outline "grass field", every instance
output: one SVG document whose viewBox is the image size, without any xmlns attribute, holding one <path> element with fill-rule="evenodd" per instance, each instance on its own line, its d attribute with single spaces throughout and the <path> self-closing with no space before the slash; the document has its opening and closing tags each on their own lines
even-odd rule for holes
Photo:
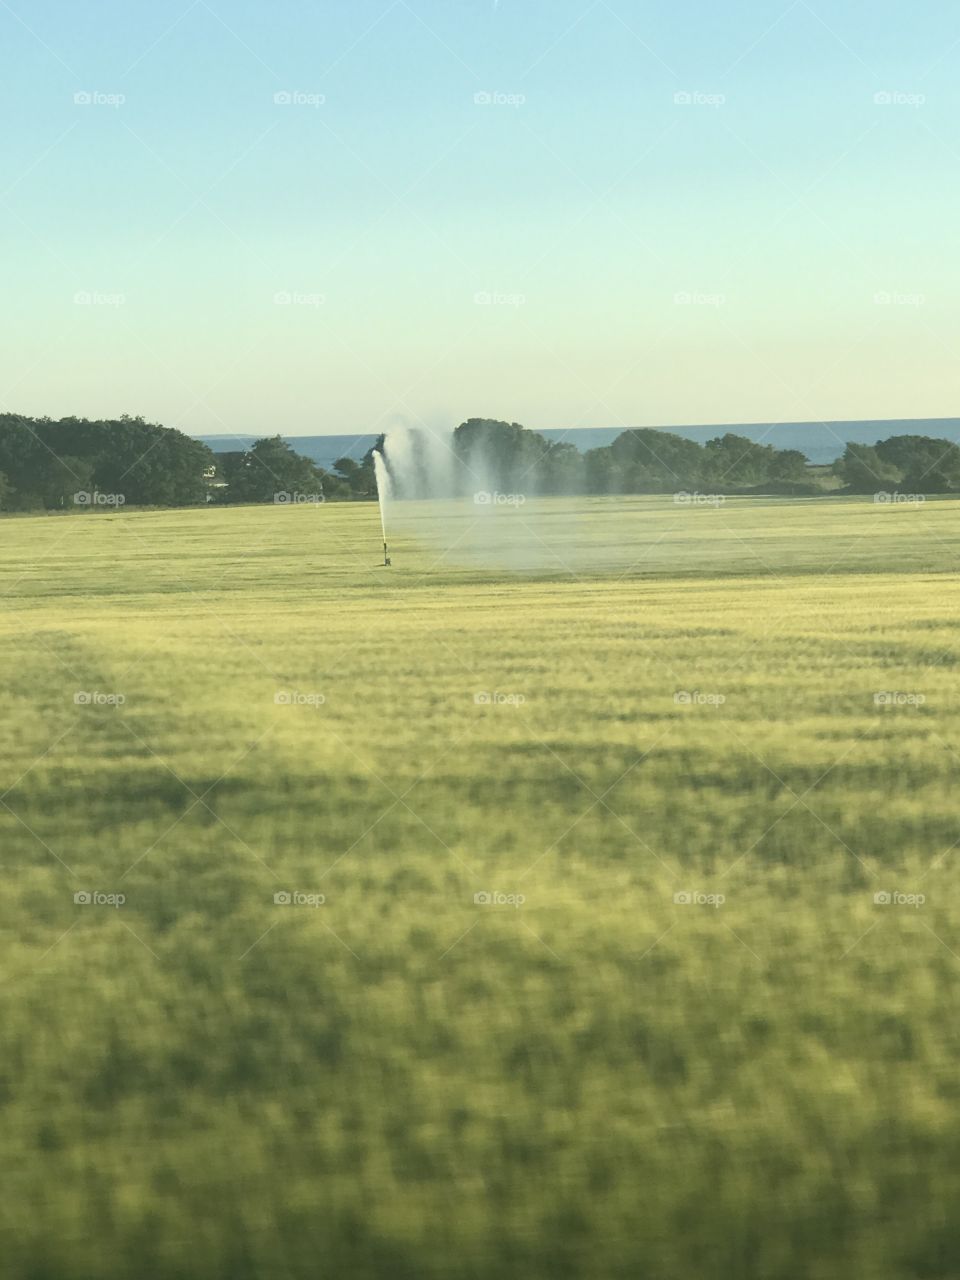
<svg viewBox="0 0 960 1280">
<path fill-rule="evenodd" d="M 379 522 L 370 504 L 75 515 L 0 521 L 2 968 L 0 1087 L 5 1142 L 0 1254 L 12 1280 L 335 1278 L 410 1280 L 634 1280 L 925 1280 L 960 1276 L 960 904 L 957 865 L 960 758 L 960 502 L 881 507 L 868 500 L 729 500 L 720 509 L 630 498 L 544 501 L 486 515 L 440 505 L 402 513 L 390 570 L 378 565 Z M 124 895 L 124 903 L 74 902 L 76 894 Z M 275 904 L 275 893 L 326 900 Z"/>
</svg>

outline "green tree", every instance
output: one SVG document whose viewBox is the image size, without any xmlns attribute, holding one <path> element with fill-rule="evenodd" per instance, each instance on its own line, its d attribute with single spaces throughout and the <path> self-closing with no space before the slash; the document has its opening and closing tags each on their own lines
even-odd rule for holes
<svg viewBox="0 0 960 1280">
<path fill-rule="evenodd" d="M 183 505 L 205 501 L 206 487 L 202 472 L 213 462 L 213 455 L 207 446 L 188 437 L 178 430 L 146 422 L 143 418 L 124 415 L 115 420 L 62 419 L 58 421 L 40 420 L 31 424 L 45 456 L 34 484 L 41 494 L 53 490 L 56 502 L 59 482 L 50 472 L 50 459 L 80 459 L 93 466 L 92 486 L 101 492 L 122 495 L 127 504 L 156 505 Z"/>
<path fill-rule="evenodd" d="M 376 497 L 376 483 L 371 449 L 361 462 L 348 456 L 337 459 L 334 465 L 333 492 L 343 496 L 354 496 L 367 498 Z"/>
<path fill-rule="evenodd" d="M 852 492 L 868 493 L 896 489 L 902 479 L 902 473 L 899 468 L 882 458 L 875 447 L 848 442 L 843 456 L 834 464 L 834 471 Z"/>
<path fill-rule="evenodd" d="M 5 507 L 10 510 L 25 510 L 42 507 L 45 470 L 50 453 L 41 440 L 36 429 L 40 424 L 16 414 L 0 414 L 0 469 L 7 478 L 8 488 Z"/>
<path fill-rule="evenodd" d="M 246 454 L 243 450 L 214 452 L 214 464 L 216 468 L 216 481 L 229 485 L 235 482 L 243 467 Z"/>
<path fill-rule="evenodd" d="M 542 491 L 553 494 L 577 493 L 582 491 L 584 479 L 584 459 L 575 446 L 569 442 L 560 441 L 549 443 L 540 468 Z"/>
<path fill-rule="evenodd" d="M 779 480 L 788 480 L 805 481 L 809 480 L 808 459 L 800 450 L 786 449 L 788 450 L 775 450 L 771 463 L 770 477 Z"/>
<path fill-rule="evenodd" d="M 629 430 L 621 434 L 609 447 L 612 458 L 622 469 L 624 477 L 624 492 L 668 492 L 695 487 L 705 476 L 705 457 L 703 448 L 696 442 L 659 430 L 645 428 Z"/>
<path fill-rule="evenodd" d="M 94 479 L 94 464 L 91 459 L 67 456 L 54 458 L 51 454 L 44 469 L 41 492 L 43 504 L 47 509 L 69 508 L 83 503 L 83 495 L 90 495 L 96 487 Z"/>
<path fill-rule="evenodd" d="M 903 488 L 911 492 L 945 492 L 960 489 L 960 446 L 947 440 L 923 436 L 901 435 L 889 438 L 876 444 L 876 452 L 883 461 L 898 468 L 903 475 Z"/>
<path fill-rule="evenodd" d="M 726 433 L 721 437 L 709 440 L 704 447 L 706 476 L 712 482 L 722 486 L 754 486 L 768 476 L 770 448 L 733 433 Z"/>
<path fill-rule="evenodd" d="M 470 419 L 459 425 L 454 433 L 454 450 L 460 464 L 460 484 L 467 492 L 486 486 L 496 491 L 534 493 L 543 488 L 545 463 L 550 451 L 550 443 L 539 433 L 527 430 L 517 423 L 483 419 Z"/>
<path fill-rule="evenodd" d="M 719 486 L 755 487 L 774 480 L 803 481 L 807 479 L 807 458 L 798 450 L 778 450 L 773 445 L 755 441 L 733 433 L 726 433 L 721 437 L 710 440 L 705 446 L 705 460 L 708 478 Z"/>
<path fill-rule="evenodd" d="M 104 446 L 97 454 L 95 469 L 96 486 L 101 491 L 123 495 L 127 504 L 154 505 L 185 505 L 205 501 L 207 490 L 203 475 L 205 468 L 214 462 L 213 454 L 207 446 L 175 430 L 124 416 L 119 421 L 96 425 L 106 427 Z"/>
<path fill-rule="evenodd" d="M 229 487 L 228 500 L 233 503 L 283 502 L 296 500 L 298 495 L 317 497 L 323 496 L 324 472 L 309 459 L 297 453 L 278 435 L 273 437 L 260 439 L 245 454 Z"/>
<path fill-rule="evenodd" d="M 600 447 L 586 451 L 583 458 L 584 491 L 591 494 L 618 494 L 626 491 L 627 477 L 623 465 L 615 459 L 610 447 Z"/>
</svg>

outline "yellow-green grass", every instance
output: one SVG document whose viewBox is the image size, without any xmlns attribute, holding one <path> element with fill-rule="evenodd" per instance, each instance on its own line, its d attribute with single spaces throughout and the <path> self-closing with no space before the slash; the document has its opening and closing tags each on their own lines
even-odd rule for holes
<svg viewBox="0 0 960 1280">
<path fill-rule="evenodd" d="M 472 1280 L 562 1277 L 951 1278 L 960 1273 L 960 1156 L 958 820 L 960 616 L 956 604 L 960 503 L 889 506 L 866 500 L 730 500 L 718 508 L 630 498 L 545 500 L 478 514 L 469 503 L 395 509 L 392 568 L 378 566 L 379 520 L 370 504 L 26 517 L 0 522 L 2 969 L 0 1091 L 6 1145 L 0 1240 L 6 1275 L 33 1280 L 354 1276 Z M 122 907 L 75 903 L 75 893 L 124 894 Z M 281 892 L 325 896 L 323 906 L 274 904 Z M 475 904 L 479 892 L 524 897 L 520 905 Z M 721 906 L 674 901 L 682 893 L 724 898 Z M 925 900 L 875 903 L 878 892 Z"/>
</svg>

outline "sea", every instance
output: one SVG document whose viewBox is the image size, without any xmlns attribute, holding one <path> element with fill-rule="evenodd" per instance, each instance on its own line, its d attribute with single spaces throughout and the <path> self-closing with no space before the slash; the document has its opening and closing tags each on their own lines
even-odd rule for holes
<svg viewBox="0 0 960 1280">
<path fill-rule="evenodd" d="M 872 444 L 894 435 L 923 435 L 960 442 L 960 418 L 898 420 L 730 424 L 662 426 L 654 428 L 702 443 L 729 432 L 782 449 L 800 450 L 812 465 L 828 465 L 841 456 L 847 443 Z M 282 437 L 296 450 L 328 471 L 338 459 L 346 456 L 359 461 L 376 442 L 377 433 L 357 434 L 319 434 Z M 582 452 L 611 444 L 627 427 L 594 427 L 590 428 L 547 429 L 540 432 L 548 439 L 572 443 Z M 216 434 L 197 436 L 216 453 L 248 449 L 259 436 Z"/>
</svg>

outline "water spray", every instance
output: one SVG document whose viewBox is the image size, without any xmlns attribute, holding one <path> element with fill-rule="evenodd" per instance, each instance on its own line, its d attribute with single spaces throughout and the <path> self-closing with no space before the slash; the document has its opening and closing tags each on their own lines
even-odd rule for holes
<svg viewBox="0 0 960 1280">
<path fill-rule="evenodd" d="M 383 540 L 384 566 L 388 567 L 392 564 L 388 551 L 386 528 L 386 500 L 390 492 L 390 475 L 381 453 L 377 450 L 373 450 L 373 461 L 377 487 L 377 492 Z"/>
</svg>

